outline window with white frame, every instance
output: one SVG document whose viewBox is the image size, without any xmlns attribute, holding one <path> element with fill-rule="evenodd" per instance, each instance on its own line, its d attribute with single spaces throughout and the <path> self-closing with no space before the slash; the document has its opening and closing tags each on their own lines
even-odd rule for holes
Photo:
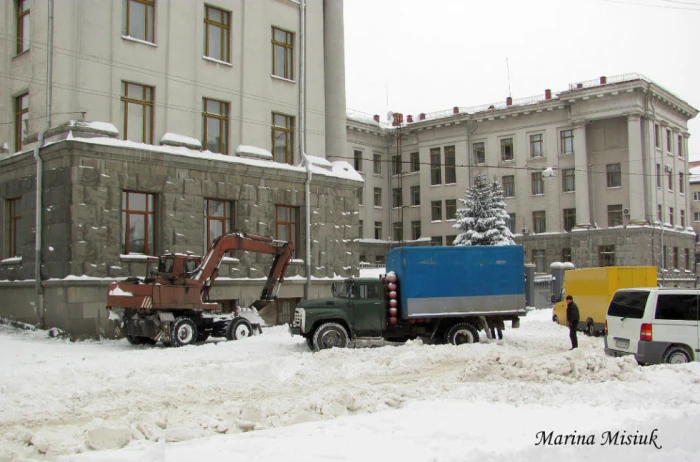
<svg viewBox="0 0 700 462">
<path fill-rule="evenodd" d="M 543 157 L 543 134 L 534 134 L 530 136 L 530 158 Z"/>
<path fill-rule="evenodd" d="M 414 206 L 418 206 L 421 204 L 420 195 L 420 186 L 418 185 L 416 186 L 411 186 L 410 190 L 411 200 L 411 205 Z"/>
<path fill-rule="evenodd" d="M 431 204 L 431 217 L 432 221 L 441 221 L 442 219 L 442 201 L 432 201 Z"/>
<path fill-rule="evenodd" d="M 606 165 L 606 174 L 607 186 L 608 188 L 619 187 L 622 185 L 621 178 L 621 167 L 619 163 L 617 164 L 610 164 Z"/>
<path fill-rule="evenodd" d="M 155 0 L 123 0 L 122 21 L 122 33 L 126 36 L 151 43 L 155 43 L 154 39 L 155 9 Z"/>
<path fill-rule="evenodd" d="M 446 200 L 445 201 L 445 216 L 446 220 L 452 220 L 456 219 L 456 214 L 457 210 L 456 199 L 448 199 Z"/>
</svg>

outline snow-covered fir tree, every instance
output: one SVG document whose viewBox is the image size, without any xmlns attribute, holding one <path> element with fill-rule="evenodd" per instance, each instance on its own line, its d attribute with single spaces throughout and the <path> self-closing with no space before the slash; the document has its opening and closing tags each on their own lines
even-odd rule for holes
<svg viewBox="0 0 700 462">
<path fill-rule="evenodd" d="M 464 208 L 457 210 L 457 221 L 454 227 L 458 229 L 460 233 L 454 241 L 454 245 L 515 245 L 512 234 L 506 225 L 509 215 L 506 210 L 506 205 L 503 199 L 503 192 L 501 186 L 495 182 L 489 182 L 485 175 L 479 174 L 474 178 L 474 187 L 466 191 L 466 199 L 459 199 Z"/>
</svg>

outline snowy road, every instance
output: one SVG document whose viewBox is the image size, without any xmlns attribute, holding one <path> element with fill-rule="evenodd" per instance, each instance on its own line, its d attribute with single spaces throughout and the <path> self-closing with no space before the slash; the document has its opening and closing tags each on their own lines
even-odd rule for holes
<svg viewBox="0 0 700 462">
<path fill-rule="evenodd" d="M 578 460 L 596 456 L 623 461 L 662 457 L 694 460 L 700 444 L 688 429 L 700 426 L 700 365 L 639 367 L 631 358 L 619 359 L 604 357 L 601 338 L 580 337 L 580 350 L 568 352 L 568 330 L 549 321 L 551 311 L 545 310 L 528 314 L 520 329 L 505 331 L 505 341 L 455 347 L 409 343 L 397 346 L 309 352 L 302 338 L 291 338 L 283 327 L 267 329 L 263 335 L 237 342 L 214 342 L 177 349 L 130 346 L 125 340 L 75 343 L 47 338 L 44 334 L 0 327 L 0 460 L 192 460 L 197 455 L 205 460 L 230 460 L 245 456 L 259 460 L 369 460 L 400 455 L 403 460 L 474 460 L 488 458 L 543 460 L 565 456 Z M 600 445 L 603 431 L 643 434 L 656 428 L 662 450 L 647 446 L 610 447 Z M 597 444 L 584 447 L 535 445 L 537 432 L 595 434 Z"/>
</svg>

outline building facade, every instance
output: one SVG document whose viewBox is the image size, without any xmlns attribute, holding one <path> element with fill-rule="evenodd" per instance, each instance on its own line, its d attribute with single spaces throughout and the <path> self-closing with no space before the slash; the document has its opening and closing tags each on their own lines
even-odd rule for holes
<svg viewBox="0 0 700 462">
<path fill-rule="evenodd" d="M 350 112 L 348 124 L 348 156 L 366 180 L 360 207 L 361 230 L 361 254 L 369 261 L 380 260 L 388 247 L 416 239 L 434 245 L 449 245 L 456 236 L 455 215 L 474 175 L 482 173 L 503 186 L 510 228 L 526 252 L 526 259 L 537 265 L 537 272 L 546 272 L 553 261 L 571 261 L 578 267 L 645 264 L 659 267 L 659 277 L 687 285 L 695 280 L 694 243 L 688 173 L 687 122 L 698 114 L 696 109 L 649 79 L 635 74 L 575 83 L 557 94 L 547 89 L 541 96 L 471 108 L 459 108 L 434 114 L 396 115 L 387 124 L 379 118 Z"/>
<path fill-rule="evenodd" d="M 263 314 L 272 322 L 290 322 L 297 299 L 328 294 L 332 280 L 357 273 L 357 195 L 362 180 L 345 161 L 345 101 L 344 76 L 342 1 L 290 0 L 191 2 L 160 0 L 126 0 L 70 2 L 3 0 L 3 30 L 13 31 L 0 42 L 0 100 L 4 119 L 0 125 L 0 191 L 3 219 L 0 289 L 5 299 L 0 316 L 62 329 L 77 336 L 108 336 L 113 332 L 104 309 L 107 283 L 119 277 L 148 275 L 147 257 L 172 252 L 204 253 L 215 236 L 231 230 L 261 234 L 295 242 L 295 257 L 276 304 Z M 211 296 L 226 309 L 248 305 L 258 297 L 272 259 L 244 253 L 226 258 Z"/>
</svg>

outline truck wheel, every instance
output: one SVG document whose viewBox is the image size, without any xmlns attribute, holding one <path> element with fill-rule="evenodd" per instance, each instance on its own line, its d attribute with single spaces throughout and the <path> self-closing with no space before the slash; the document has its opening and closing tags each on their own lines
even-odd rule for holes
<svg viewBox="0 0 700 462">
<path fill-rule="evenodd" d="M 347 348 L 349 341 L 349 337 L 345 328 L 340 324 L 331 322 L 322 325 L 317 329 L 313 335 L 313 349 L 316 351 L 333 348 Z"/>
<path fill-rule="evenodd" d="M 252 336 L 253 334 L 253 329 L 251 323 L 245 318 L 240 317 L 238 318 L 234 318 L 229 324 L 226 331 L 226 338 L 229 340 L 236 340 Z"/>
<path fill-rule="evenodd" d="M 470 343 L 477 343 L 479 340 L 478 333 L 474 326 L 469 323 L 464 322 L 453 325 L 445 334 L 445 343 L 448 344 L 458 345 Z"/>
<path fill-rule="evenodd" d="M 315 349 L 313 343 L 313 335 L 310 335 L 305 338 L 307 346 L 313 351 L 315 351 Z"/>
<path fill-rule="evenodd" d="M 669 364 L 677 364 L 686 363 L 690 362 L 690 356 L 685 348 L 677 346 L 672 346 L 665 353 L 662 362 Z"/>
<path fill-rule="evenodd" d="M 591 337 L 595 336 L 595 327 L 594 325 L 590 320 L 588 324 L 587 323 L 586 334 Z"/>
<path fill-rule="evenodd" d="M 174 347 L 179 347 L 195 343 L 198 335 L 196 324 L 189 317 L 177 317 L 171 326 L 170 337 L 170 344 Z"/>
</svg>

